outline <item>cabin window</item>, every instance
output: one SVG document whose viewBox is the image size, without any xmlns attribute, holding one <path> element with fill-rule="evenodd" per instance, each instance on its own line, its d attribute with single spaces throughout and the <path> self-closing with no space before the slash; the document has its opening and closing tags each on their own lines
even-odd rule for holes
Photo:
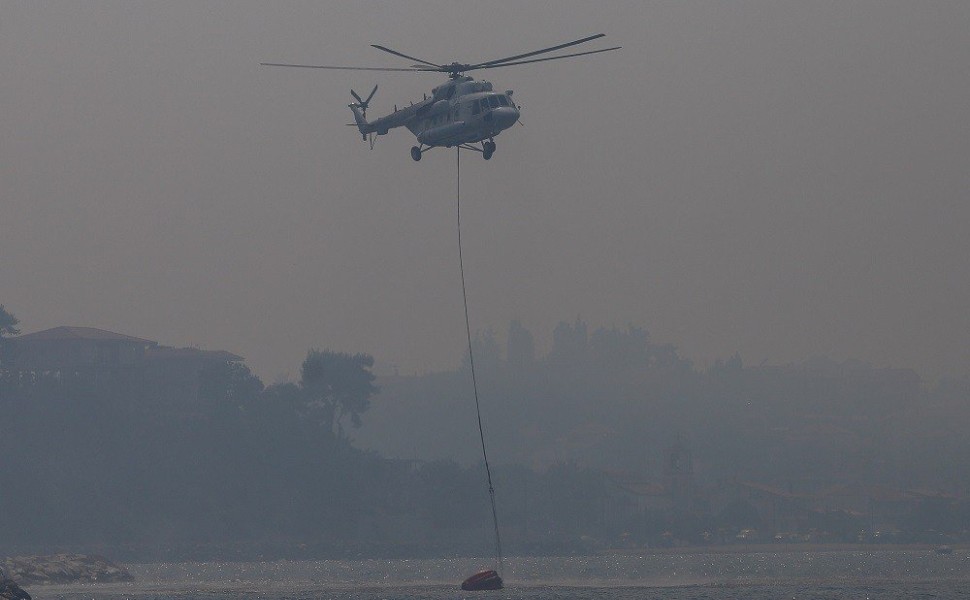
<svg viewBox="0 0 970 600">
<path fill-rule="evenodd" d="M 495 108 L 499 106 L 499 99 L 497 95 L 493 95 L 488 97 L 488 102 L 490 106 L 490 107 Z"/>
<path fill-rule="evenodd" d="M 479 103 L 477 100 L 472 102 L 472 114 L 475 115 L 479 114 L 481 112 Z"/>
</svg>

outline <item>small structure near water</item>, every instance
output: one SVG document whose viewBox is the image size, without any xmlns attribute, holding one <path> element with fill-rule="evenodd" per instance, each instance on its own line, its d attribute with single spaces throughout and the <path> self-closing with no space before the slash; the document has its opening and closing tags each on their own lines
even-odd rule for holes
<svg viewBox="0 0 970 600">
<path fill-rule="evenodd" d="M 24 585 L 33 585 L 100 582 L 100 583 L 128 582 L 134 580 L 128 570 L 101 557 L 78 554 L 58 554 L 46 556 L 24 556 L 7 558 L 0 564 L 9 579 Z M 0 598 L 7 600 L 7 596 L 0 594 Z"/>
</svg>

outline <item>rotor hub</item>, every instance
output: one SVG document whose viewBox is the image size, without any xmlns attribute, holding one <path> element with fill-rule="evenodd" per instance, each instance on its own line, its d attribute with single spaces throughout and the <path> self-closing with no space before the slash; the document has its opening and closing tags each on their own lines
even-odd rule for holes
<svg viewBox="0 0 970 600">
<path fill-rule="evenodd" d="M 461 76 L 464 72 L 470 69 L 473 65 L 465 63 L 454 62 L 448 65 L 443 65 L 442 71 L 448 71 L 450 78 L 457 78 Z"/>
</svg>

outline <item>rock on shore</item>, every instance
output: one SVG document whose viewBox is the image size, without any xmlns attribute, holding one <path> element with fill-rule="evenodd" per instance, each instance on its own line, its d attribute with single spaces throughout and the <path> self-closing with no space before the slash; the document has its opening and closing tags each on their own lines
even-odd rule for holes
<svg viewBox="0 0 970 600">
<path fill-rule="evenodd" d="M 24 556 L 7 558 L 1 566 L 9 578 L 23 585 L 56 584 L 92 582 L 107 583 L 132 581 L 134 577 L 123 567 L 115 564 L 101 557 L 78 554 L 58 554 L 46 556 Z"/>
<path fill-rule="evenodd" d="M 31 596 L 21 588 L 11 579 L 9 579 L 4 576 L 2 571 L 0 571 L 0 599 L 5 600 L 31 600 Z"/>
</svg>

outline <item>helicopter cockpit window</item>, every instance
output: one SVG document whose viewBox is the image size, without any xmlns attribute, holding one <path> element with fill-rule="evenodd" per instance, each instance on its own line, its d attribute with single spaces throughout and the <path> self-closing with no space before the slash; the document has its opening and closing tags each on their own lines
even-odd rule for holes
<svg viewBox="0 0 970 600">
<path fill-rule="evenodd" d="M 510 103 L 507 97 L 503 95 L 499 95 L 501 96 L 498 96 L 499 104 L 502 106 L 510 106 Z"/>
<path fill-rule="evenodd" d="M 499 106 L 500 105 L 499 101 L 499 97 L 497 95 L 493 95 L 488 97 L 488 100 L 490 107 L 495 108 Z"/>
</svg>

